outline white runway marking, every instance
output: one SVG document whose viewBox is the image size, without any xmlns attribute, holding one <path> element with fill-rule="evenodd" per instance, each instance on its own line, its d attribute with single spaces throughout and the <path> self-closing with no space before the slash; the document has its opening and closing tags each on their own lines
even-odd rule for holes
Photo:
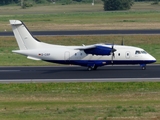
<svg viewBox="0 0 160 120">
<path fill-rule="evenodd" d="M 19 72 L 21 70 L 0 70 L 0 72 Z"/>
</svg>

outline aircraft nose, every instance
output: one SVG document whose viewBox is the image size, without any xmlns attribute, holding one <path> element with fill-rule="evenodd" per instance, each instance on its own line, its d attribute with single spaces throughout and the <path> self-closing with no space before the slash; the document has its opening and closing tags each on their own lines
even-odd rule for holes
<svg viewBox="0 0 160 120">
<path fill-rule="evenodd" d="M 152 63 L 156 62 L 156 58 L 154 58 L 154 57 L 150 55 L 150 58 L 151 62 L 154 62 Z"/>
</svg>

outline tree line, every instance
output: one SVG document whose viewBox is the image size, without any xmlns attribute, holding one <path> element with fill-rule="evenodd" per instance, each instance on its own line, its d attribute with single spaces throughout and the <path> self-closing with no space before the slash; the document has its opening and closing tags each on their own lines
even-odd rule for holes
<svg viewBox="0 0 160 120">
<path fill-rule="evenodd" d="M 0 5 L 6 5 L 10 4 L 17 3 L 20 1 L 18 0 L 0 0 Z"/>
<path fill-rule="evenodd" d="M 67 2 L 65 3 L 79 2 L 91 3 L 93 0 L 0 0 L 0 5 L 4 5 L 15 4 L 19 4 L 22 2 L 20 1 L 32 2 L 38 4 L 45 3 L 49 2 L 48 3 L 56 2 L 63 3 Z M 148 1 L 160 1 L 160 0 L 134 0 L 135 2 Z M 102 1 L 100 0 L 94 0 L 95 2 L 98 1 Z M 106 0 L 101 0 L 104 1 Z"/>
<path fill-rule="evenodd" d="M 147 1 L 145 2 L 150 1 L 154 1 L 152 2 L 156 1 L 160 1 L 160 0 L 133 0 L 136 2 Z"/>
<path fill-rule="evenodd" d="M 131 8 L 131 7 L 134 3 L 135 2 L 149 1 L 153 1 L 153 4 L 158 4 L 160 0 L 0 0 L 0 5 L 5 5 L 14 4 L 21 5 L 22 8 L 30 7 L 34 5 L 32 4 L 38 4 L 51 3 L 55 2 L 53 3 L 57 2 L 55 3 L 61 3 L 62 5 L 69 4 L 76 2 L 91 3 L 94 1 L 94 2 L 98 2 L 103 1 L 104 5 L 104 10 L 106 11 L 110 10 L 108 11 L 113 10 L 126 10 Z"/>
<path fill-rule="evenodd" d="M 36 4 L 51 3 L 56 2 L 61 3 L 65 3 L 80 2 L 89 3 L 90 1 L 90 4 L 93 0 L 0 0 L 0 5 L 4 5 L 15 4 L 21 4 L 21 2 L 35 3 Z M 99 0 L 94 0 L 96 1 L 101 1 Z"/>
</svg>

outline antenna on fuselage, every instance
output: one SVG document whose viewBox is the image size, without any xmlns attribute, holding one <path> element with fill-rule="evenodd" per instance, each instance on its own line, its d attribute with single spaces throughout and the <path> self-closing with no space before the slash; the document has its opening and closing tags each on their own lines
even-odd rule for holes
<svg viewBox="0 0 160 120">
<path fill-rule="evenodd" d="M 124 44 L 124 38 L 122 37 L 121 45 L 123 46 Z"/>
</svg>

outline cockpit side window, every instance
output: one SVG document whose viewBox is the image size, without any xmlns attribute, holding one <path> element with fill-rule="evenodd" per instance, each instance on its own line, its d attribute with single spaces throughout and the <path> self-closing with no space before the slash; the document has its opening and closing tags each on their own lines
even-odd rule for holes
<svg viewBox="0 0 160 120">
<path fill-rule="evenodd" d="M 136 49 L 135 54 L 141 54 L 141 52 L 137 50 Z"/>
<path fill-rule="evenodd" d="M 145 51 L 141 51 L 142 54 L 147 54 L 147 52 Z"/>
</svg>

